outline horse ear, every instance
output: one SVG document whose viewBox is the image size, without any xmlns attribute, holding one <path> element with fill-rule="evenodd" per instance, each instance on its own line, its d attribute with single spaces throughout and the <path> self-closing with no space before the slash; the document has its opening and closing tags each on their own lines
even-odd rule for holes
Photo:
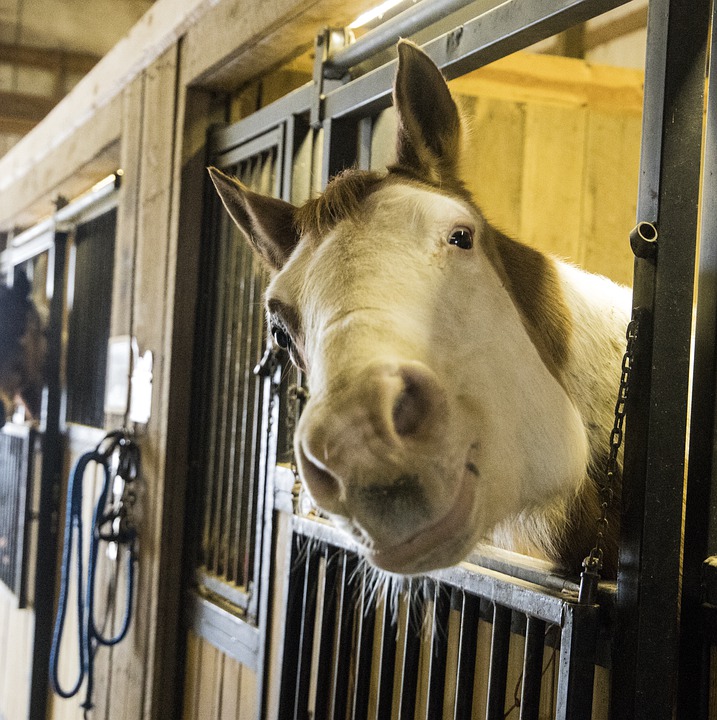
<svg viewBox="0 0 717 720">
<path fill-rule="evenodd" d="M 394 101 L 398 118 L 397 157 L 398 165 L 406 167 L 434 182 L 445 181 L 448 177 L 457 177 L 461 131 L 461 124 L 458 110 L 442 74 L 430 58 L 413 43 L 403 40 L 398 43 L 398 68 L 394 85 Z"/>
<path fill-rule="evenodd" d="M 256 251 L 272 270 L 280 270 L 286 262 L 299 241 L 299 237 L 295 223 L 295 207 L 285 201 L 256 193 L 250 190 L 238 180 L 211 166 L 208 171 L 216 189 L 228 213 Z"/>
</svg>

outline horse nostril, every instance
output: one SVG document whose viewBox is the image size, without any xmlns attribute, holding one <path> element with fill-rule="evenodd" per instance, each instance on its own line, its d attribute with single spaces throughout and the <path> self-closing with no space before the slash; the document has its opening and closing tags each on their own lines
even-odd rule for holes
<svg viewBox="0 0 717 720">
<path fill-rule="evenodd" d="M 444 398 L 444 394 L 433 374 L 427 368 L 411 365 L 407 365 L 400 368 L 400 373 L 404 385 L 402 390 L 394 401 L 392 412 L 393 425 L 397 434 L 404 437 L 415 435 L 434 424 L 442 402 Z"/>
<path fill-rule="evenodd" d="M 397 433 L 402 436 L 414 435 L 419 428 L 424 416 L 424 407 L 425 403 L 422 401 L 420 392 L 416 385 L 413 384 L 407 385 L 395 400 L 392 413 L 394 427 Z"/>
<path fill-rule="evenodd" d="M 296 446 L 296 457 L 299 471 L 302 479 L 312 498 L 320 508 L 329 512 L 337 512 L 341 499 L 341 485 L 338 479 L 312 459 L 304 450 L 300 441 Z"/>
</svg>

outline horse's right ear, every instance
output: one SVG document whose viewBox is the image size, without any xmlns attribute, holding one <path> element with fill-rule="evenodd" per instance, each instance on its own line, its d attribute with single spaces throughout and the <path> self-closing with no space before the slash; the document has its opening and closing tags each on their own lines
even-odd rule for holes
<svg viewBox="0 0 717 720">
<path fill-rule="evenodd" d="M 227 175 L 214 167 L 209 167 L 208 171 L 216 189 L 228 213 L 256 251 L 272 270 L 280 270 L 300 240 L 295 223 L 295 207 L 285 201 L 253 192 L 236 179 Z"/>
</svg>

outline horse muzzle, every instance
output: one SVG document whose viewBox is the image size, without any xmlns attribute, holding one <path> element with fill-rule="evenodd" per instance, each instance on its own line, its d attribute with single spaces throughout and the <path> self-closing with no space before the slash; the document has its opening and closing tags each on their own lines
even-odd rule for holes
<svg viewBox="0 0 717 720">
<path fill-rule="evenodd" d="M 295 450 L 299 472 L 314 502 L 328 514 L 343 519 L 338 525 L 352 525 L 352 535 L 361 537 L 370 560 L 373 552 L 411 542 L 422 529 L 435 527 L 444 517 L 449 517 L 461 491 L 463 460 L 446 459 L 446 439 L 450 425 L 448 396 L 437 376 L 424 364 L 413 362 L 375 364 L 354 375 L 350 382 L 332 383 L 330 392 L 312 387 L 312 397 L 303 414 L 295 437 Z"/>
</svg>

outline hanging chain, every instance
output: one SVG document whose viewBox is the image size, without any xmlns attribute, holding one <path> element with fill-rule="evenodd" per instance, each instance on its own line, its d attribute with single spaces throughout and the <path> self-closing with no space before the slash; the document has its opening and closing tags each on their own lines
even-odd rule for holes
<svg viewBox="0 0 717 720">
<path fill-rule="evenodd" d="M 631 373 L 634 366 L 634 357 L 639 325 L 637 318 L 633 318 L 627 326 L 626 335 L 626 349 L 622 359 L 620 382 L 614 412 L 614 421 L 609 440 L 609 452 L 605 469 L 605 480 L 599 487 L 600 514 L 596 523 L 596 537 L 595 544 L 588 556 L 584 559 L 579 592 L 580 601 L 590 604 L 594 602 L 597 585 L 603 565 L 605 538 L 609 524 L 608 512 L 614 500 L 616 477 L 619 471 L 618 456 L 623 440 L 623 432 Z"/>
</svg>

